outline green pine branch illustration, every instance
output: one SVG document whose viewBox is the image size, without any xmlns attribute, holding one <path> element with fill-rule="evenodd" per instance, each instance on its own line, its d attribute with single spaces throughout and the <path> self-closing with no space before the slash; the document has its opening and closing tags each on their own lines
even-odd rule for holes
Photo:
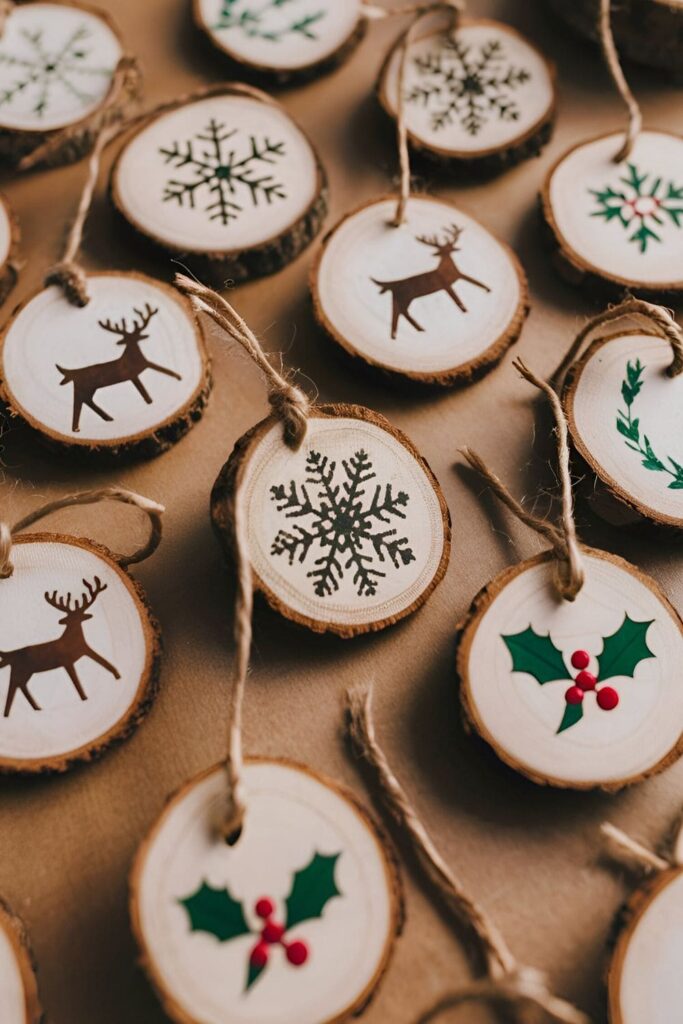
<svg viewBox="0 0 683 1024">
<path fill-rule="evenodd" d="M 632 414 L 634 403 L 642 388 L 644 368 L 639 359 L 627 363 L 626 374 L 621 386 L 621 392 L 626 410 L 619 409 L 616 424 L 617 430 L 625 439 L 626 446 L 641 456 L 641 466 L 654 472 L 663 472 L 672 478 L 667 489 L 683 489 L 683 466 L 670 456 L 659 457 L 655 452 L 648 437 L 641 430 L 640 419 Z"/>
<path fill-rule="evenodd" d="M 294 17 L 278 27 L 269 19 L 272 14 L 276 14 L 296 0 L 265 0 L 257 9 L 253 3 L 245 9 L 244 0 L 223 0 L 223 5 L 217 21 L 213 27 L 217 31 L 240 28 L 247 37 L 278 43 L 289 36 L 297 35 L 314 42 L 318 37 L 314 29 L 317 24 L 325 18 L 327 12 L 323 10 L 311 11 L 303 15 Z"/>
</svg>

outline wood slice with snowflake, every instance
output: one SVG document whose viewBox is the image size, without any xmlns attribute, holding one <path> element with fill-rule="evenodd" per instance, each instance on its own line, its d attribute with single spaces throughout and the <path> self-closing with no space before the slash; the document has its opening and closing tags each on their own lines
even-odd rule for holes
<svg viewBox="0 0 683 1024">
<path fill-rule="evenodd" d="M 597 549 L 582 548 L 586 580 L 574 602 L 559 599 L 553 580 L 555 555 L 550 551 L 505 570 L 478 594 L 459 632 L 457 666 L 465 721 L 489 744 L 501 760 L 536 783 L 580 790 L 596 788 L 612 791 L 641 780 L 671 765 L 683 752 L 683 691 L 680 685 L 680 666 L 683 655 L 683 622 L 655 581 L 621 558 Z"/>
<path fill-rule="evenodd" d="M 326 178 L 319 160 L 307 137 L 279 104 L 262 92 L 244 85 L 231 84 L 211 87 L 171 105 L 138 128 L 123 149 L 112 171 L 111 190 L 115 206 L 135 230 L 162 248 L 191 257 L 202 274 L 223 285 L 227 277 L 237 281 L 274 272 L 295 258 L 318 233 L 326 212 Z"/>
<path fill-rule="evenodd" d="M 426 196 L 412 195 L 406 207 L 405 219 L 399 228 L 393 225 L 397 198 L 388 196 L 366 204 L 343 219 L 326 238 L 310 274 L 315 316 L 330 336 L 348 352 L 381 369 L 417 380 L 445 385 L 467 382 L 494 366 L 520 334 L 528 309 L 527 281 L 515 254 L 477 221 L 449 203 Z"/>
<path fill-rule="evenodd" d="M 289 0 L 284 4 L 279 0 L 192 0 L 195 22 L 216 48 L 242 67 L 283 82 L 295 77 L 311 77 L 330 69 L 346 59 L 363 36 L 366 26 L 361 0 Z"/>
<path fill-rule="evenodd" d="M 310 415 L 306 440 L 296 454 L 283 443 L 281 420 L 271 416 L 240 439 L 214 485 L 211 502 L 213 524 L 226 551 L 232 553 L 232 502 L 236 483 L 243 491 L 254 585 L 278 613 L 316 632 L 331 632 L 346 638 L 382 629 L 409 615 L 426 601 L 445 573 L 450 553 L 450 516 L 441 490 L 428 465 L 408 439 L 380 415 L 358 406 L 333 405 L 316 407 Z"/>
<path fill-rule="evenodd" d="M 160 633 L 140 588 L 107 550 L 91 541 L 55 534 L 28 534 L 15 537 L 12 550 L 13 576 L 0 582 L 0 695 L 2 699 L 0 725 L 0 772 L 28 774 L 64 771 L 77 762 L 92 760 L 112 744 L 127 737 L 143 717 L 155 696 L 160 662 Z"/>
<path fill-rule="evenodd" d="M 668 377 L 666 372 L 671 363 L 671 346 L 659 336 L 632 329 L 595 340 L 570 372 L 563 393 L 563 402 L 573 442 L 578 452 L 610 495 L 642 518 L 657 524 L 682 529 L 683 523 L 683 377 Z M 599 502 L 594 507 L 599 511 L 610 506 Z"/>
<path fill-rule="evenodd" d="M 137 854 L 131 877 L 131 918 L 144 966 L 169 1017 L 180 1024 L 274 1024 L 295 1020 L 304 1024 L 339 1024 L 366 1007 L 387 968 L 402 919 L 402 892 L 393 852 L 382 832 L 350 791 L 303 766 L 280 760 L 249 759 L 244 770 L 246 817 L 239 837 L 231 846 L 217 835 L 216 824 L 224 807 L 226 779 L 223 765 L 212 768 L 185 785 L 169 802 Z"/>
<path fill-rule="evenodd" d="M 41 1024 L 43 1017 L 39 999 L 33 957 L 26 929 L 23 923 L 5 902 L 0 899 L 0 995 L 2 1002 L 2 1024 Z"/>
<path fill-rule="evenodd" d="M 561 157 L 548 174 L 541 196 L 542 210 L 556 248 L 556 262 L 559 272 L 571 283 L 592 285 L 615 292 L 631 289 L 646 295 L 661 296 L 683 292 L 683 137 L 662 131 L 644 130 L 639 134 L 629 158 L 618 164 L 614 159 L 623 141 L 623 133 L 615 132 L 580 144 Z"/>
<path fill-rule="evenodd" d="M 442 13 L 424 19 L 424 28 L 407 52 L 403 102 L 409 141 L 413 149 L 445 161 L 496 170 L 538 154 L 552 133 L 556 104 L 554 67 L 533 45 L 512 27 L 492 20 L 461 18 L 454 34 L 445 34 L 446 22 Z M 402 48 L 400 42 L 390 53 L 380 74 L 378 93 L 381 106 L 394 119 L 397 115 L 399 82 Z"/>
<path fill-rule="evenodd" d="M 71 305 L 58 285 L 43 288 L 16 309 L 0 340 L 0 394 L 11 415 L 21 418 L 43 441 L 83 455 L 151 457 L 165 450 L 182 437 L 201 416 L 210 392 L 211 378 L 202 331 L 187 300 L 172 287 L 137 273 L 117 271 L 87 275 L 90 302 L 84 309 Z"/>
</svg>

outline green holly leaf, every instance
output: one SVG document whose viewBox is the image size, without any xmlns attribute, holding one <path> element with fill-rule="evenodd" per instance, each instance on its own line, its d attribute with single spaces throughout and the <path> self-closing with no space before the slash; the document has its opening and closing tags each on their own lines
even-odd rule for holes
<svg viewBox="0 0 683 1024">
<path fill-rule="evenodd" d="M 241 903 L 234 900 L 227 889 L 215 889 L 204 882 L 193 895 L 179 901 L 185 908 L 189 916 L 191 931 L 201 931 L 215 936 L 219 941 L 224 942 L 246 934 L 250 934 L 251 930 L 246 921 Z"/>
<path fill-rule="evenodd" d="M 308 865 L 295 873 L 291 891 L 286 901 L 286 929 L 289 930 L 304 921 L 321 917 L 325 906 L 333 897 L 342 895 L 335 882 L 335 869 L 340 853 L 329 856 L 321 855 L 316 852 Z"/>
<path fill-rule="evenodd" d="M 501 636 L 511 654 L 513 663 L 512 670 L 526 673 L 534 677 L 540 684 L 569 678 L 569 674 L 560 651 L 555 647 L 549 635 L 544 636 L 536 633 L 530 625 L 526 630 L 513 635 Z"/>
<path fill-rule="evenodd" d="M 252 964 L 250 959 L 248 966 L 247 978 L 244 991 L 247 992 L 255 983 L 259 978 L 265 969 L 265 966 L 257 966 Z"/>
<path fill-rule="evenodd" d="M 579 704 L 566 704 L 565 711 L 560 725 L 557 731 L 558 734 L 575 725 L 583 718 L 583 706 L 580 702 Z"/>
<path fill-rule="evenodd" d="M 616 632 L 603 640 L 603 651 L 598 657 L 599 670 L 598 677 L 601 682 L 617 676 L 633 677 L 636 668 L 641 661 L 655 656 L 648 647 L 646 640 L 648 631 L 654 620 L 646 621 L 634 621 L 626 613 L 623 623 Z"/>
</svg>

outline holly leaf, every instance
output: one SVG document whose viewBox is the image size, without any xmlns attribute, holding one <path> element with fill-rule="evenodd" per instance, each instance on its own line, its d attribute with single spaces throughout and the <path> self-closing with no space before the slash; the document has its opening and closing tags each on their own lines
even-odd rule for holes
<svg viewBox="0 0 683 1024">
<path fill-rule="evenodd" d="M 291 891 L 286 901 L 286 929 L 289 930 L 304 921 L 321 917 L 324 909 L 329 900 L 336 896 L 342 895 L 336 884 L 335 877 L 336 864 L 340 853 L 329 856 L 321 855 L 316 852 L 308 865 L 295 873 Z"/>
<path fill-rule="evenodd" d="M 569 678 L 569 674 L 560 651 L 555 646 L 549 636 L 538 635 L 530 626 L 520 633 L 501 636 L 512 656 L 513 663 L 512 670 L 532 675 L 540 684 Z"/>
<path fill-rule="evenodd" d="M 219 941 L 224 942 L 246 934 L 250 934 L 251 930 L 246 921 L 241 902 L 234 900 L 227 889 L 214 889 L 204 881 L 201 886 L 193 895 L 179 901 L 185 908 L 189 916 L 191 931 L 201 931 L 215 936 Z"/>
<path fill-rule="evenodd" d="M 252 987 L 261 975 L 265 968 L 265 966 L 257 966 L 252 964 L 250 959 L 248 967 L 247 977 L 244 990 L 245 994 Z"/>
<path fill-rule="evenodd" d="M 557 731 L 558 734 L 575 725 L 583 718 L 583 707 L 580 702 L 579 704 L 566 704 L 565 711 L 560 725 Z"/>
<path fill-rule="evenodd" d="M 599 672 L 598 677 L 600 682 L 616 676 L 633 677 L 636 668 L 641 661 L 655 656 L 648 647 L 646 640 L 648 631 L 654 620 L 646 621 L 634 621 L 626 613 L 623 623 L 616 632 L 603 640 L 603 652 L 598 656 Z"/>
</svg>

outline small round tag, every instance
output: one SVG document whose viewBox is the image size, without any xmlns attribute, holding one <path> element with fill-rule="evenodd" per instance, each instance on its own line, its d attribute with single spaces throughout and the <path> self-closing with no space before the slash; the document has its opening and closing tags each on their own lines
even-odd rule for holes
<svg viewBox="0 0 683 1024">
<path fill-rule="evenodd" d="M 213 488 L 211 518 L 225 549 L 232 551 L 232 501 L 236 482 L 242 490 L 255 589 L 263 593 L 271 608 L 316 632 L 331 632 L 346 637 L 379 630 L 396 622 L 422 606 L 444 575 L 450 554 L 450 518 L 443 494 L 430 468 L 406 437 L 378 414 L 358 406 L 332 405 L 314 408 L 310 415 L 306 439 L 298 453 L 284 445 L 281 420 L 271 416 L 241 438 Z"/>
<path fill-rule="evenodd" d="M 2 997 L 2 1014 L 3 1024 L 40 1024 L 43 1019 L 38 993 L 32 955 L 26 931 L 22 922 L 4 902 L 0 900 L 0 993 Z"/>
<path fill-rule="evenodd" d="M 553 584 L 553 553 L 547 552 L 506 570 L 478 594 L 461 632 L 457 660 L 465 718 L 502 760 L 537 783 L 577 789 L 601 788 L 613 791 L 662 770 L 678 758 L 683 749 L 683 696 L 679 682 L 679 668 L 683 654 L 683 622 L 654 581 L 624 560 L 596 549 L 582 548 L 586 580 L 574 602 L 560 600 Z"/>
<path fill-rule="evenodd" d="M 137 855 L 131 878 L 131 911 L 133 926 L 146 969 L 170 1018 L 183 1024 L 282 1024 L 295 1020 L 304 1024 L 330 1024 L 348 1019 L 368 1003 L 386 969 L 401 922 L 401 887 L 393 857 L 376 825 L 349 791 L 301 766 L 282 761 L 250 760 L 243 772 L 247 810 L 243 830 L 234 846 L 216 837 L 215 827 L 225 800 L 225 772 L 219 765 L 190 782 L 169 802 Z"/>
<path fill-rule="evenodd" d="M 425 196 L 412 196 L 406 205 L 405 220 L 398 228 L 393 225 L 397 199 L 388 197 L 368 203 L 343 219 L 325 240 L 312 271 L 311 284 L 316 317 L 329 335 L 350 353 L 375 366 L 416 380 L 444 384 L 468 381 L 489 369 L 519 336 L 529 306 L 525 275 L 514 253 L 475 220 L 451 204 Z"/>
</svg>

